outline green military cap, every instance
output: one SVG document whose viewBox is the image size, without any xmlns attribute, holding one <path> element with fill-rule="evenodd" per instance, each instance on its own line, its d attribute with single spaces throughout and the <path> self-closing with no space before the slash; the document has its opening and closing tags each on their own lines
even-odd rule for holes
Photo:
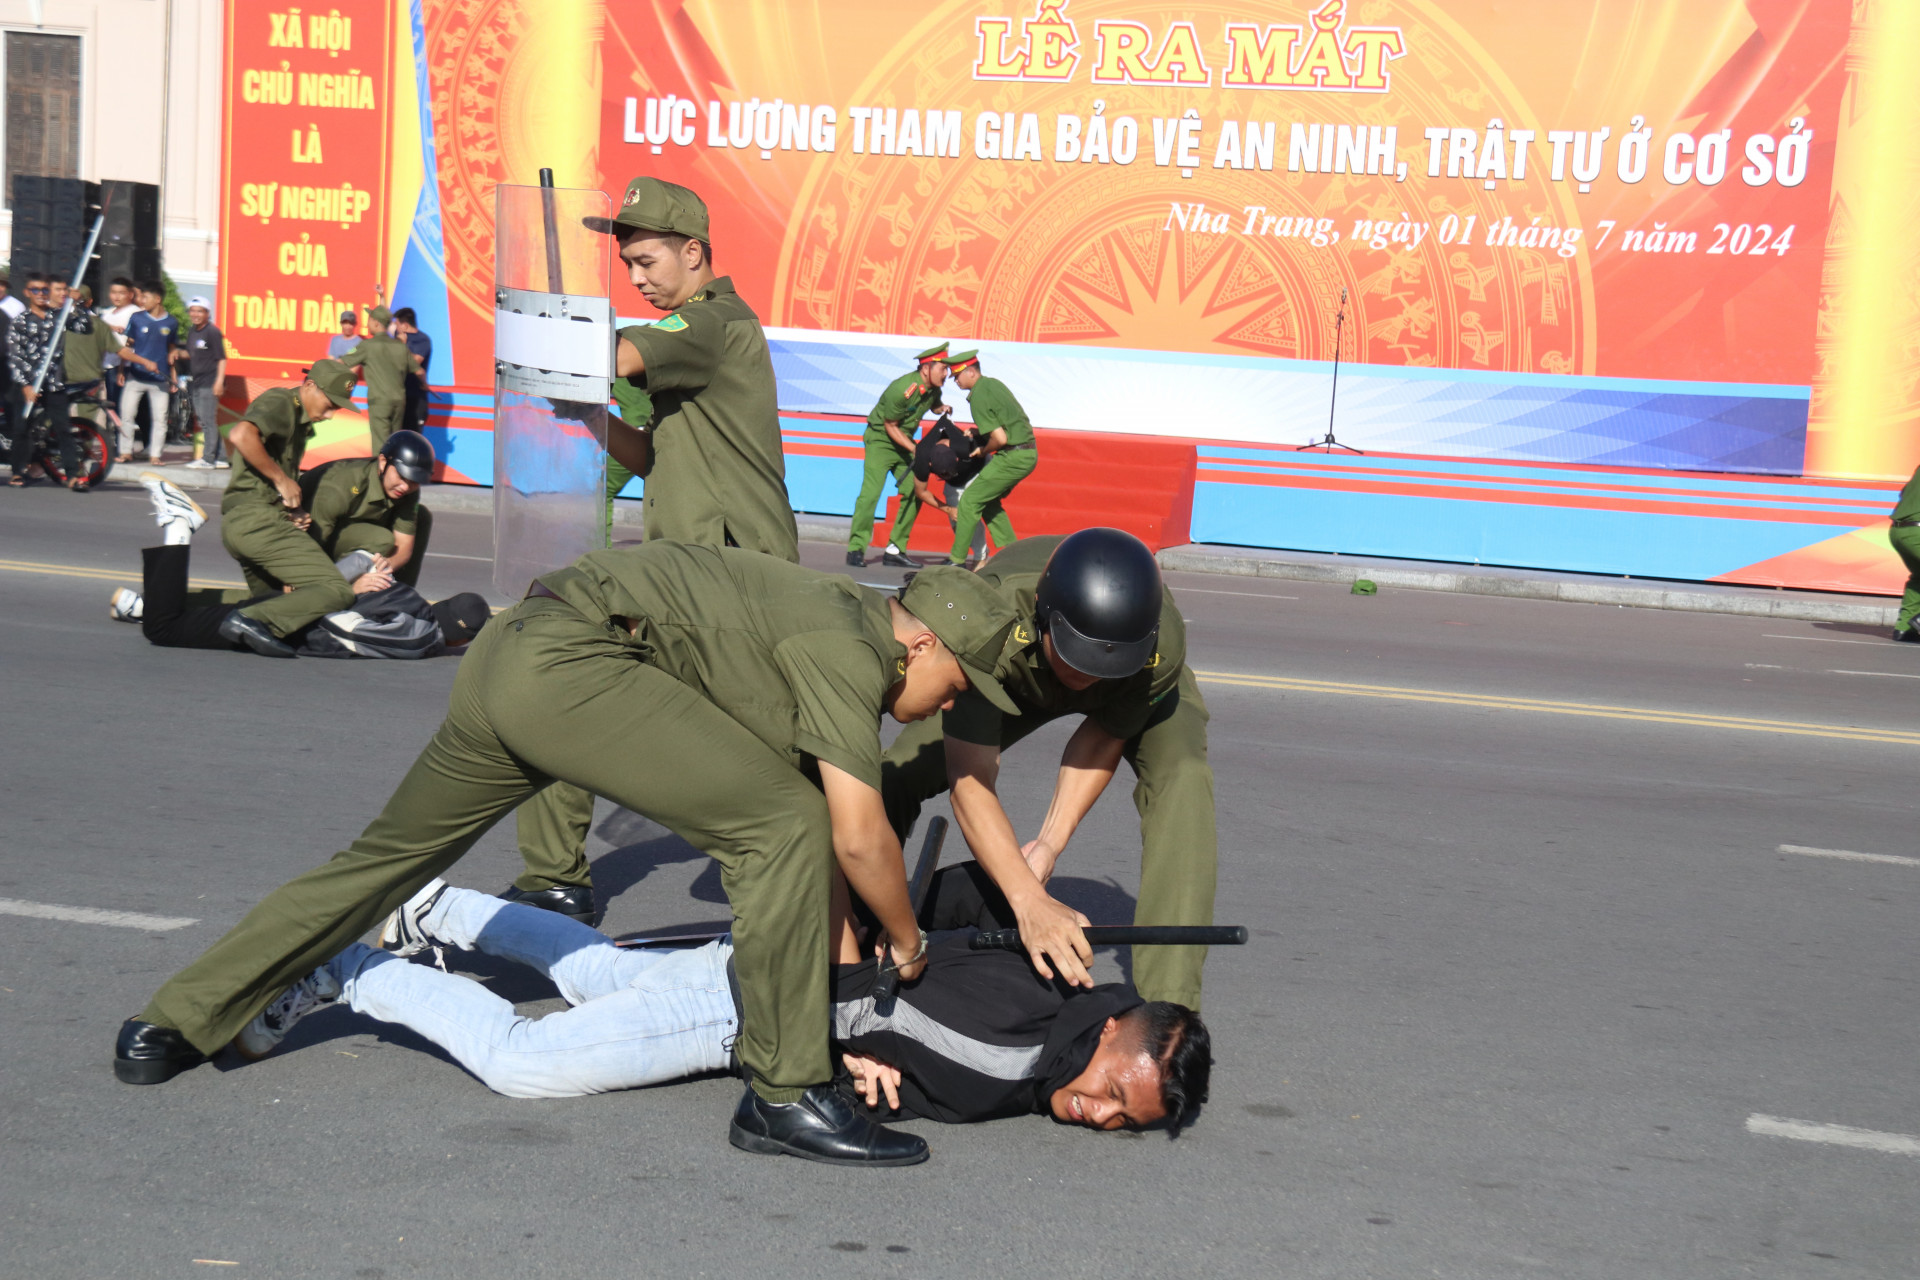
<svg viewBox="0 0 1920 1280">
<path fill-rule="evenodd" d="M 611 220 L 590 216 L 581 220 L 590 230 L 614 234 L 619 227 L 684 235 L 705 243 L 710 241 L 709 214 L 704 201 L 689 188 L 651 177 L 637 177 L 628 184 L 619 212 Z"/>
<path fill-rule="evenodd" d="M 368 317 L 371 323 L 383 329 L 391 320 L 391 313 L 385 306 L 375 306 L 368 309 Z"/>
<path fill-rule="evenodd" d="M 953 353 L 945 357 L 945 362 L 956 372 L 967 365 L 978 364 L 979 354 L 977 350 L 968 350 L 963 352 Z"/>
<path fill-rule="evenodd" d="M 337 360 L 322 359 L 315 362 L 306 372 L 309 379 L 326 394 L 330 401 L 338 408 L 351 407 L 352 395 L 356 380 L 350 368 Z"/>
<path fill-rule="evenodd" d="M 944 361 L 947 357 L 948 343 L 944 341 L 918 354 L 915 362 L 922 363 L 935 360 Z"/>
<path fill-rule="evenodd" d="M 1012 602 L 984 579 L 958 566 L 937 566 L 918 572 L 900 596 L 902 606 L 922 621 L 955 656 L 973 688 L 1004 712 L 1017 715 L 1021 712 L 993 673 L 1007 636 L 1019 618 Z"/>
</svg>

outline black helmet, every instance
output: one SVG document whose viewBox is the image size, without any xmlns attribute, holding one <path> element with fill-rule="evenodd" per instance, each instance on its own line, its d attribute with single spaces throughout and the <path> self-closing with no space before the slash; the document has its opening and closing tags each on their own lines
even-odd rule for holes
<svg viewBox="0 0 1920 1280">
<path fill-rule="evenodd" d="M 423 435 L 412 430 L 403 429 L 392 432 L 381 447 L 380 456 L 387 458 L 391 467 L 405 479 L 415 484 L 423 484 L 432 480 L 432 469 L 436 460 L 432 445 Z"/>
<path fill-rule="evenodd" d="M 1155 652 L 1162 606 L 1162 578 L 1154 555 L 1141 540 L 1116 528 L 1089 528 L 1067 536 L 1053 551 L 1039 580 L 1035 598 L 1038 627 L 1051 636 L 1055 653 L 1076 671 L 1101 678 L 1124 678 L 1141 670 Z"/>
</svg>

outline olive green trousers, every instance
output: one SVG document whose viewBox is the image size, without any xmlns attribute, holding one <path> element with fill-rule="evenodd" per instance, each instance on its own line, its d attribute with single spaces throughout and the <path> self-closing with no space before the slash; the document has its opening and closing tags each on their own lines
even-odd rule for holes
<svg viewBox="0 0 1920 1280">
<path fill-rule="evenodd" d="M 1191 672 L 1183 670 L 1176 694 L 1163 701 L 1142 733 L 1125 744 L 1125 758 L 1137 776 L 1133 797 L 1142 824 L 1141 880 L 1134 925 L 1203 925 L 1212 923 L 1218 858 L 1212 774 L 1208 759 L 1208 713 Z M 941 715 L 906 726 L 883 757 L 882 788 L 890 819 L 898 832 L 908 831 L 926 800 L 949 789 Z M 1154 946 L 1135 949 L 1132 958 L 1133 983 L 1143 998 L 1200 1007 L 1202 972 L 1207 952 L 1204 946 Z M 1019 717 L 1004 717 L 1002 748 L 1009 747 L 1053 718 L 1030 710 Z"/>
<path fill-rule="evenodd" d="M 1889 532 L 1889 542 L 1909 571 L 1910 576 L 1906 584 L 1902 602 L 1896 620 L 1895 631 L 1906 630 L 1920 614 L 1920 526 L 1892 527 Z"/>
<path fill-rule="evenodd" d="M 920 510 L 914 485 L 911 454 L 904 454 L 889 436 L 869 434 L 863 438 L 864 454 L 863 481 L 853 511 L 848 546 L 850 552 L 863 552 L 872 541 L 876 509 L 890 474 L 901 497 L 896 519 L 881 545 L 897 545 L 904 551 Z"/>
<path fill-rule="evenodd" d="M 485 629 L 460 664 L 445 721 L 378 817 L 347 850 L 270 894 L 224 937 L 161 988 L 141 1018 L 178 1029 L 202 1052 L 216 1052 L 283 990 L 359 938 L 420 888 L 452 867 L 497 820 L 554 780 L 569 781 L 659 822 L 716 859 L 733 911 L 734 960 L 744 1008 L 738 1052 L 762 1098 L 785 1103 L 831 1078 L 828 919 L 833 842 L 824 796 L 787 760 L 682 682 L 642 662 L 625 640 L 558 601 L 535 598 L 505 611 Z"/>
<path fill-rule="evenodd" d="M 370 396 L 367 416 L 372 452 L 377 455 L 390 435 L 405 425 L 404 418 L 405 400 L 374 399 Z"/>
<path fill-rule="evenodd" d="M 241 611 L 266 626 L 278 637 L 284 637 L 330 613 L 350 607 L 355 594 L 330 557 L 310 533 L 292 525 L 279 504 L 262 501 L 223 511 L 221 525 L 222 543 L 241 569 L 249 598 L 271 596 Z M 282 587 L 295 588 L 282 594 Z"/>
<path fill-rule="evenodd" d="M 1001 501 L 1037 466 L 1037 451 L 1029 447 L 1016 450 L 998 452 L 990 458 L 977 476 L 964 487 L 954 515 L 954 540 L 949 558 L 956 563 L 964 561 L 968 556 L 977 526 L 984 518 L 995 551 L 1003 549 L 1018 538 Z"/>
</svg>

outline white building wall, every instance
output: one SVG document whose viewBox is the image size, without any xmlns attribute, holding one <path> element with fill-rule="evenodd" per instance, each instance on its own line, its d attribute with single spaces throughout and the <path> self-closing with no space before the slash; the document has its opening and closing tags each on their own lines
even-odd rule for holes
<svg viewBox="0 0 1920 1280">
<path fill-rule="evenodd" d="M 89 181 L 124 180 L 161 185 L 162 241 L 166 270 L 181 286 L 213 284 L 218 267 L 223 0 L 0 0 L 0 30 L 77 36 L 82 40 L 80 177 Z M 10 247 L 11 214 L 0 211 L 0 243 Z M 0 131 L 0 156 L 4 156 L 4 133 Z"/>
</svg>

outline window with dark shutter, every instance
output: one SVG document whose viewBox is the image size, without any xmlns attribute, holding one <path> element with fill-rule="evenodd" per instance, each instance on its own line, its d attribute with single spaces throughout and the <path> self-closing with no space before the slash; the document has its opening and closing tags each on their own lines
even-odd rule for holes
<svg viewBox="0 0 1920 1280">
<path fill-rule="evenodd" d="M 6 114 L 5 119 L 5 170 L 9 180 L 0 198 L 10 199 L 14 173 L 76 179 L 80 169 L 80 71 L 81 41 L 79 37 L 10 32 L 5 35 Z"/>
</svg>

